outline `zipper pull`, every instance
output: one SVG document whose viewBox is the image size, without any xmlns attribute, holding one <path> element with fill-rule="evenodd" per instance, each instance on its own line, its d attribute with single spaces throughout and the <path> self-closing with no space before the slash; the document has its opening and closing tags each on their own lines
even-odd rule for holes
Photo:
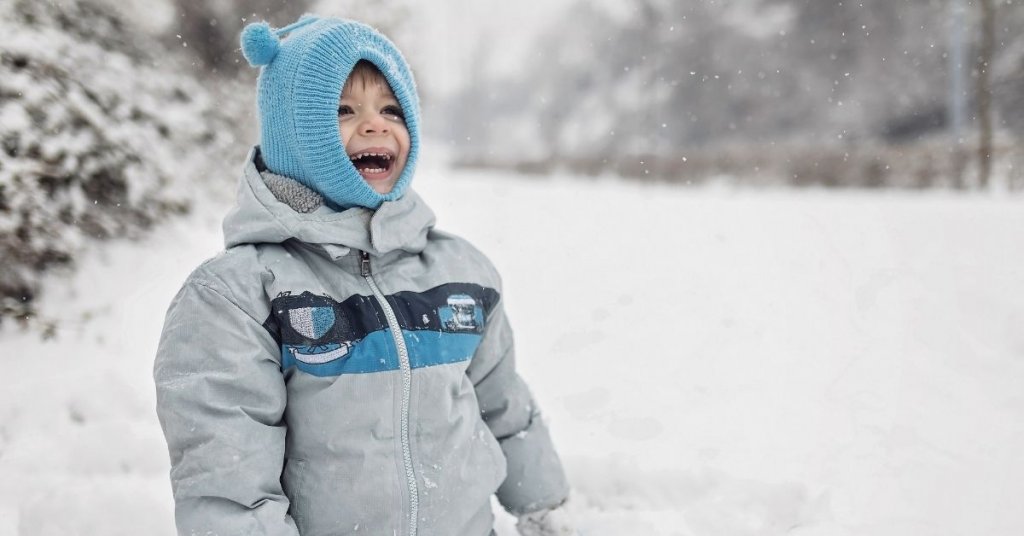
<svg viewBox="0 0 1024 536">
<path fill-rule="evenodd" d="M 370 258 L 368 252 L 362 250 L 361 255 L 361 272 L 362 276 L 366 277 L 371 274 L 370 262 Z"/>
</svg>

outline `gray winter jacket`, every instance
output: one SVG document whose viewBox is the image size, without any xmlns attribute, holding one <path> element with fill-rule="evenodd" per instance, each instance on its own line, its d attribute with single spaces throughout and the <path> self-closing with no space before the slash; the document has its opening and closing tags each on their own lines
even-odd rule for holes
<svg viewBox="0 0 1024 536">
<path fill-rule="evenodd" d="M 559 505 L 568 494 L 567 482 L 546 428 L 525 384 L 515 372 L 512 335 L 502 307 L 499 276 L 485 257 L 461 238 L 434 230 L 434 214 L 413 191 L 372 211 L 356 207 L 338 213 L 326 207 L 304 214 L 295 211 L 273 194 L 257 170 L 255 148 L 247 160 L 237 205 L 224 221 L 227 251 L 203 264 L 189 277 L 169 308 L 155 363 L 158 413 L 168 444 L 179 535 L 487 535 L 492 529 L 491 495 L 513 514 Z"/>
</svg>

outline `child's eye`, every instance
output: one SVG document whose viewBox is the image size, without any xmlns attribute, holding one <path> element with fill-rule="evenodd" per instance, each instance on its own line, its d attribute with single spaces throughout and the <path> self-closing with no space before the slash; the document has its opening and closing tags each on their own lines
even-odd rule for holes
<svg viewBox="0 0 1024 536">
<path fill-rule="evenodd" d="M 388 105 L 381 110 L 381 114 L 395 117 L 397 119 L 404 121 L 404 115 L 401 107 L 394 105 Z"/>
<path fill-rule="evenodd" d="M 338 109 L 338 115 L 340 116 L 347 115 L 351 115 L 355 113 L 351 106 L 347 105 L 340 105 Z"/>
</svg>

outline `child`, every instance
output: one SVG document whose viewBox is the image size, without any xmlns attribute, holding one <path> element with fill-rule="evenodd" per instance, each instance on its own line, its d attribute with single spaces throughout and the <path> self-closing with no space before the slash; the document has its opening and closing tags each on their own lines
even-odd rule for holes
<svg viewBox="0 0 1024 536">
<path fill-rule="evenodd" d="M 250 24 L 242 33 L 242 51 L 251 64 L 262 67 L 257 89 L 262 143 L 248 154 L 237 205 L 223 222 L 227 250 L 195 270 L 169 307 L 155 365 L 159 417 L 169 446 L 178 534 L 255 535 L 392 535 L 484 536 L 492 533 L 491 494 L 518 519 L 520 533 L 534 535 L 575 534 L 563 506 L 569 488 L 549 435 L 527 388 L 514 369 L 512 335 L 502 305 L 499 276 L 486 258 L 461 238 L 434 230 L 434 214 L 409 187 L 419 152 L 419 104 L 411 72 L 397 49 L 377 31 L 356 22 L 308 16 L 275 32 L 266 23 Z"/>
</svg>

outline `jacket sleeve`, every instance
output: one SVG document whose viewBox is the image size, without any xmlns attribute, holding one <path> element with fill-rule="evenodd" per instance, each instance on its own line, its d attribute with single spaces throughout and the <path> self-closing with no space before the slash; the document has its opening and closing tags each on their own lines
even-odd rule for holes
<svg viewBox="0 0 1024 536">
<path fill-rule="evenodd" d="M 507 460 L 507 477 L 497 491 L 497 498 L 504 508 L 514 514 L 519 515 L 559 505 L 569 496 L 569 485 L 546 426 L 526 384 L 516 372 L 512 332 L 500 300 L 488 319 L 482 341 L 467 371 L 467 375 L 474 384 L 483 419 L 497 439 Z"/>
<path fill-rule="evenodd" d="M 178 534 L 297 536 L 298 532 L 288 513 L 289 504 L 280 482 L 285 450 L 285 428 L 282 418 L 287 397 L 274 340 L 264 328 L 223 293 L 194 278 L 184 285 L 169 307 L 153 370 L 157 394 L 157 411 L 168 445 Z"/>
</svg>

